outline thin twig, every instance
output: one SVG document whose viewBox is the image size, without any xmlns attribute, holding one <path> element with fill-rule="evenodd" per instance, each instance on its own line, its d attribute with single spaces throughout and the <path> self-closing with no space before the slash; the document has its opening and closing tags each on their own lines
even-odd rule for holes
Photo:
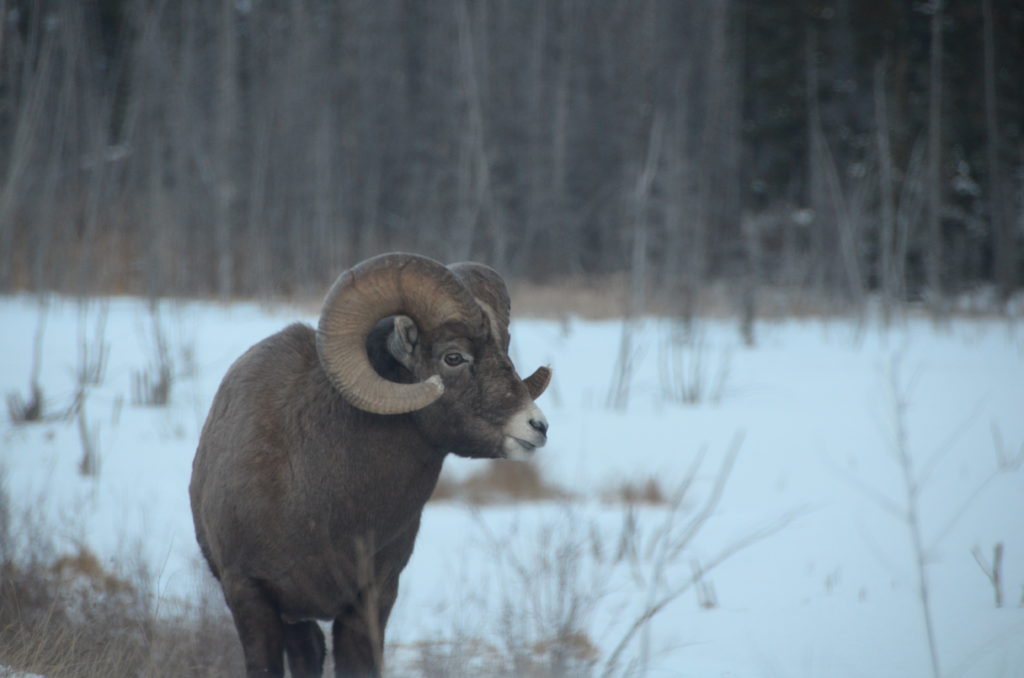
<svg viewBox="0 0 1024 678">
<path fill-rule="evenodd" d="M 705 501 L 701 510 L 697 513 L 684 530 L 677 543 L 681 545 L 680 549 L 691 541 L 716 508 L 724 491 L 725 486 L 733 468 L 745 435 L 744 430 L 740 430 L 735 434 L 717 475 L 710 495 Z"/>
<path fill-rule="evenodd" d="M 982 493 L 987 486 L 1000 474 L 998 470 L 988 475 L 983 481 L 979 483 L 967 498 L 957 509 L 951 516 L 946 523 L 935 535 L 929 543 L 929 550 L 933 550 L 938 543 L 948 535 L 974 502 Z"/>
<path fill-rule="evenodd" d="M 946 438 L 943 442 L 926 461 L 917 479 L 918 486 L 924 486 L 942 459 L 953 449 L 955 445 L 983 411 L 984 400 L 979 400 L 969 414 L 960 421 L 958 425 Z"/>
<path fill-rule="evenodd" d="M 605 670 L 601 673 L 602 678 L 610 678 L 614 673 L 622 654 L 636 635 L 646 624 L 666 607 L 683 595 L 702 578 L 734 555 L 764 539 L 779 532 L 790 524 L 803 513 L 803 509 L 787 514 L 778 520 L 751 533 L 722 550 L 696 573 L 678 587 L 670 592 L 648 607 L 635 619 L 614 649 L 605 664 Z"/>
<path fill-rule="evenodd" d="M 902 519 L 905 515 L 905 510 L 881 491 L 866 482 L 847 473 L 833 460 L 826 455 L 822 455 L 826 464 L 837 476 L 841 480 L 849 484 L 864 496 L 872 501 L 880 508 L 896 518 Z"/>
<path fill-rule="evenodd" d="M 980 547 L 976 546 L 972 549 L 972 554 L 980 567 L 993 586 L 995 602 L 995 606 L 1000 609 L 1003 605 L 1002 582 L 1002 568 L 1003 546 L 1002 542 L 997 542 L 993 549 L 993 559 L 990 564 L 986 561 L 981 551 Z"/>
<path fill-rule="evenodd" d="M 909 530 L 915 558 L 915 563 L 918 580 L 918 592 L 928 645 L 929 655 L 934 678 L 940 678 L 941 674 L 931 607 L 930 594 L 927 575 L 927 557 L 921 531 L 919 507 L 919 495 L 921 487 L 916 480 L 913 462 L 909 447 L 909 437 L 906 428 L 906 415 L 907 403 L 904 391 L 900 385 L 897 372 L 893 371 L 890 375 L 890 385 L 893 401 L 896 431 L 895 452 L 902 474 L 907 503 L 905 519 Z"/>
</svg>

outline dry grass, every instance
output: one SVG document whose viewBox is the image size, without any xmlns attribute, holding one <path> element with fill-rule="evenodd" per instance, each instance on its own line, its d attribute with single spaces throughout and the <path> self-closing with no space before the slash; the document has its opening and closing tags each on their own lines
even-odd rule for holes
<svg viewBox="0 0 1024 678">
<path fill-rule="evenodd" d="M 482 506 L 541 501 L 562 501 L 580 499 L 579 495 L 545 479 L 539 466 L 532 463 L 492 461 L 482 464 L 479 470 L 462 479 L 452 479 L 442 475 L 430 501 L 460 502 L 474 506 Z M 656 477 L 641 481 L 626 480 L 600 492 L 599 499 L 606 504 L 642 505 L 656 506 L 669 504 L 672 500 Z"/>
<path fill-rule="evenodd" d="M 555 279 L 540 283 L 522 279 L 509 279 L 513 319 L 530 318 L 559 321 L 565 324 L 573 318 L 595 321 L 613 321 L 625 318 L 629 288 L 628 275 L 610 274 L 601 276 Z M 757 286 L 752 322 L 777 322 L 786 320 L 851 319 L 862 321 L 880 317 L 880 301 L 871 294 L 859 305 L 808 287 L 762 283 Z M 684 295 L 670 286 L 651 287 L 639 315 L 686 320 L 711 319 L 721 321 L 735 321 L 739 332 L 744 314 L 744 293 L 741 281 L 719 280 L 701 285 L 690 304 L 684 303 Z M 952 301 L 948 311 L 950 317 L 1024 318 L 1024 292 L 1002 306 L 996 306 L 967 296 Z M 288 309 L 290 315 L 296 310 L 309 317 L 317 317 L 324 299 L 320 293 L 297 291 L 289 294 L 259 297 L 257 301 L 269 309 Z M 910 318 L 935 318 L 921 302 L 905 301 L 896 307 L 893 319 Z M 324 292 L 333 281 L 325 279 L 323 286 Z M 208 296 L 207 301 L 218 301 Z"/>
<path fill-rule="evenodd" d="M 621 317 L 626 304 L 629 289 L 626 276 L 618 275 L 587 280 L 581 279 L 570 279 L 541 284 L 524 281 L 510 281 L 513 315 L 543 318 L 562 318 L 568 316 L 576 316 L 588 319 L 599 320 Z"/>
<path fill-rule="evenodd" d="M 602 493 L 602 499 L 608 503 L 620 503 L 628 505 L 665 505 L 669 503 L 670 499 L 663 490 L 659 481 L 655 478 L 650 478 L 645 481 L 625 481 L 619 485 Z"/>
<path fill-rule="evenodd" d="M 617 274 L 584 278 L 568 278 L 539 283 L 521 279 L 509 279 L 513 318 L 565 319 L 575 317 L 591 320 L 614 320 L 623 318 L 629 293 L 628 276 Z M 807 290 L 765 286 L 758 287 L 756 319 L 832 317 L 849 311 L 834 300 Z M 710 282 L 697 291 L 692 309 L 695 316 L 720 319 L 739 318 L 741 311 L 741 290 L 736 282 Z M 643 310 L 644 314 L 661 317 L 678 317 L 683 313 L 682 294 L 663 288 L 650 290 Z M 293 295 L 263 299 L 269 306 L 290 305 L 298 307 L 311 316 L 319 314 L 323 299 L 321 295 L 298 292 Z M 334 281 L 324 281 L 324 291 Z"/>
<path fill-rule="evenodd" d="M 93 554 L 83 549 L 77 554 L 62 557 L 49 566 L 36 562 L 32 568 L 6 560 L 0 568 L 0 665 L 53 678 L 96 678 L 114 676 L 188 676 L 199 678 L 244 674 L 234 629 L 228 616 L 205 609 L 189 609 L 174 615 L 158 614 L 140 584 L 103 568 Z"/>
<path fill-rule="evenodd" d="M 202 602 L 170 612 L 156 609 L 152 576 L 143 569 L 127 570 L 104 564 L 84 545 L 69 553 L 58 553 L 47 527 L 38 521 L 39 511 L 26 510 L 15 515 L 0 482 L 0 667 L 57 678 L 107 678 L 114 676 L 191 677 L 239 676 L 244 673 L 234 628 L 223 608 Z"/>
<path fill-rule="evenodd" d="M 562 500 L 571 498 L 572 493 L 545 480 L 536 464 L 504 461 L 489 461 L 476 471 L 464 479 L 455 480 L 442 476 L 435 489 L 430 501 L 458 501 L 478 506 L 527 501 Z"/>
<path fill-rule="evenodd" d="M 5 564 L 2 571 L 3 583 L 0 589 L 0 665 L 53 678 L 94 678 L 114 676 L 178 676 L 207 677 L 240 675 L 244 673 L 234 629 L 228 617 L 205 611 L 190 611 L 171 616 L 155 614 L 136 587 L 108 573 L 89 574 L 61 572 L 56 568 L 33 571 Z M 86 562 L 95 562 L 94 555 L 84 554 Z"/>
<path fill-rule="evenodd" d="M 607 275 L 587 279 L 569 278 L 540 284 L 519 280 L 509 281 L 514 316 L 557 319 L 573 316 L 591 320 L 606 320 L 623 318 L 629 294 L 628 275 Z M 758 319 L 771 319 L 833 316 L 844 311 L 834 300 L 802 288 L 797 289 L 775 286 L 763 285 L 758 287 L 756 315 Z M 692 306 L 692 313 L 698 317 L 727 319 L 740 317 L 742 309 L 742 289 L 737 281 L 721 281 L 704 284 L 696 293 Z M 662 317 L 680 317 L 684 312 L 682 294 L 670 288 L 661 287 L 649 291 L 642 313 Z"/>
<path fill-rule="evenodd" d="M 19 393 L 13 391 L 7 395 L 7 404 L 9 420 L 14 423 L 22 423 L 40 421 L 43 417 L 43 398 L 41 389 L 38 384 L 33 383 L 30 388 L 28 397 L 23 399 Z"/>
</svg>

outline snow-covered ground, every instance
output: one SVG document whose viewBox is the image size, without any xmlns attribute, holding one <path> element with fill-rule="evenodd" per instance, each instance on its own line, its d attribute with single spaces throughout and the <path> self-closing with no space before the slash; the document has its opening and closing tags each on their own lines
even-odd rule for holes
<svg viewBox="0 0 1024 678">
<path fill-rule="evenodd" d="M 938 664 L 944 676 L 1024 676 L 1024 326 L 1004 320 L 958 319 L 940 328 L 916 318 L 886 330 L 845 320 L 796 320 L 759 324 L 756 347 L 741 345 L 734 323 L 701 320 L 687 344 L 668 321 L 651 319 L 635 323 L 628 402 L 621 410 L 606 407 L 622 334 L 621 322 L 564 321 L 518 320 L 513 325 L 513 357 L 524 374 L 540 363 L 553 365 L 555 380 L 540 402 L 551 424 L 550 441 L 535 460 L 545 479 L 570 493 L 569 500 L 476 507 L 446 502 L 431 503 L 388 630 L 394 669 L 426 650 L 454 653 L 465 647 L 539 646 L 561 632 L 578 632 L 576 661 L 602 669 L 633 666 L 654 676 L 933 676 L 908 504 L 917 508 Z M 98 472 L 83 476 L 80 422 L 55 417 L 32 425 L 1 424 L 0 459 L 15 509 L 28 507 L 48 518 L 67 549 L 83 543 L 112 563 L 143 557 L 168 605 L 212 594 L 193 539 L 187 492 L 192 455 L 209 402 L 228 365 L 248 346 L 296 319 L 314 321 L 307 308 L 163 302 L 159 314 L 176 374 L 169 407 L 134 405 L 132 385 L 156 355 L 152 313 L 136 299 L 78 301 L 57 297 L 48 305 L 39 381 L 51 416 L 72 403 L 84 345 L 96 354 L 98 326 L 108 346 L 102 381 L 86 391 L 85 422 L 98 450 Z M 33 297 L 0 298 L 0 392 L 27 394 L 40 306 Z M 688 479 L 696 459 L 703 459 L 682 502 L 630 507 L 607 498 L 626 484 L 654 481 L 670 496 Z M 1001 543 L 1003 607 L 995 608 L 993 585 L 981 567 Z M 670 383 L 690 385 L 703 380 L 703 402 L 685 405 L 665 393 Z M 450 458 L 445 474 L 464 479 L 484 463 Z M 734 452 L 735 465 L 716 504 L 716 480 Z M 692 536 L 687 531 L 707 505 L 715 508 Z M 615 667 L 607 666 L 621 643 Z"/>
</svg>

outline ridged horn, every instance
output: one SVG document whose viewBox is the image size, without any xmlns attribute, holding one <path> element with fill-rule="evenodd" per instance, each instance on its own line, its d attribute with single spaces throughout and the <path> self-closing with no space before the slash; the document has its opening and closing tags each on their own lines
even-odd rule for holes
<svg viewBox="0 0 1024 678">
<path fill-rule="evenodd" d="M 552 374 L 550 367 L 545 366 L 541 366 L 532 374 L 523 380 L 526 387 L 532 399 L 535 400 L 545 391 L 550 382 Z"/>
<path fill-rule="evenodd" d="M 472 327 L 483 320 L 470 292 L 447 267 L 429 258 L 413 254 L 391 253 L 369 259 L 341 274 L 325 297 L 317 331 L 317 348 L 320 361 L 332 383 L 354 407 L 377 414 L 399 414 L 414 411 L 430 405 L 444 393 L 444 387 L 438 374 L 416 384 L 401 384 L 382 378 L 370 364 L 365 345 L 368 335 L 378 321 L 388 316 L 403 314 L 412 318 L 422 332 L 428 332 L 448 322 L 459 321 Z"/>
<path fill-rule="evenodd" d="M 493 330 L 498 341 L 505 351 L 509 350 L 510 338 L 509 329 L 511 305 L 508 289 L 500 275 L 493 269 L 485 265 L 473 262 L 463 262 L 449 265 L 449 269 L 453 271 L 468 289 L 491 321 Z M 548 387 L 552 374 L 551 368 L 543 365 L 523 381 L 532 399 L 536 400 Z"/>
<path fill-rule="evenodd" d="M 488 266 L 473 262 L 461 262 L 447 266 L 468 289 L 491 322 L 493 332 L 503 350 L 508 351 L 510 341 L 509 330 L 511 303 L 509 293 L 504 281 L 496 271 Z"/>
</svg>

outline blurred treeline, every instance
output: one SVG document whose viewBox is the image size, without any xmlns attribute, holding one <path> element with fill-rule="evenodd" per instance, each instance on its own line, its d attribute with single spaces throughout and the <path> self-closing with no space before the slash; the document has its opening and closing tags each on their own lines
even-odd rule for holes
<svg viewBox="0 0 1024 678">
<path fill-rule="evenodd" d="M 385 249 L 414 249 L 447 261 L 471 258 L 488 262 L 511 276 L 544 281 L 623 274 L 636 290 L 666 291 L 685 304 L 711 281 L 813 291 L 836 301 L 939 299 L 980 287 L 1010 294 L 1024 277 L 1024 0 L 350 0 L 0 0 L 0 291 L 18 289 L 232 296 L 321 291 L 343 267 Z"/>
</svg>

